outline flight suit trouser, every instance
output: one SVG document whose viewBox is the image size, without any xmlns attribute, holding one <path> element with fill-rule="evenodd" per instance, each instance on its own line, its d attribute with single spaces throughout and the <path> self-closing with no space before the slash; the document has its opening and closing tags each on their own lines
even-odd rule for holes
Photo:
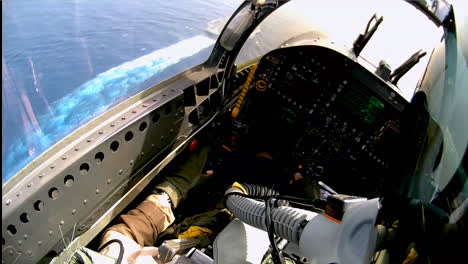
<svg viewBox="0 0 468 264">
<path fill-rule="evenodd" d="M 157 189 L 164 191 L 164 194 L 153 194 L 149 196 L 135 208 L 120 216 L 116 224 L 105 230 L 104 234 L 101 238 L 101 246 L 113 239 L 121 240 L 124 247 L 124 260 L 130 259 L 135 260 L 145 247 L 153 254 L 158 250 L 153 247 L 159 234 L 167 229 L 175 220 L 171 205 L 175 207 L 184 199 L 187 193 L 199 180 L 204 166 L 207 160 L 209 148 L 205 146 L 186 153 L 182 153 L 181 157 L 181 163 L 164 178 L 164 181 L 156 186 Z M 99 252 L 117 259 L 120 251 L 120 246 L 116 243 L 111 243 Z"/>
<path fill-rule="evenodd" d="M 156 241 L 158 234 L 164 231 L 173 223 L 175 219 L 168 198 L 161 195 L 154 194 L 150 195 L 134 209 L 130 210 L 128 213 L 120 216 L 117 223 L 104 231 L 100 245 L 102 246 L 108 241 L 115 239 L 120 240 L 124 246 L 121 249 L 118 243 L 111 243 L 100 251 L 100 253 L 111 257 L 117 259 L 123 249 L 123 263 L 154 263 L 153 257 L 157 255 L 158 251 L 153 245 Z"/>
</svg>

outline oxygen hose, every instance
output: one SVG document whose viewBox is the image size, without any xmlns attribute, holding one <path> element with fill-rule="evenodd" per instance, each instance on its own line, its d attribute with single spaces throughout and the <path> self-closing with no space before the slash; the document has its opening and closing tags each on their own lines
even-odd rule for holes
<svg viewBox="0 0 468 264">
<path fill-rule="evenodd" d="M 235 183 L 225 192 L 226 200 L 226 207 L 232 212 L 234 216 L 246 223 L 262 230 L 267 231 L 266 219 L 266 206 L 264 202 L 257 201 L 248 197 L 266 197 L 279 195 L 276 191 L 269 188 L 257 185 Z M 310 219 L 317 215 L 316 213 L 301 209 L 286 206 L 280 203 L 278 207 L 271 208 L 271 221 L 275 234 L 291 242 L 298 244 L 303 229 Z"/>
<path fill-rule="evenodd" d="M 294 203 L 301 203 L 300 198 L 279 195 L 275 191 L 265 187 L 254 185 L 234 183 L 225 193 L 225 200 L 227 208 L 238 218 L 245 223 L 267 232 L 272 248 L 272 258 L 275 263 L 284 263 L 283 252 L 277 246 L 273 234 L 285 239 L 297 245 L 302 255 L 314 263 L 351 263 L 362 264 L 370 262 L 375 251 L 375 243 L 377 236 L 375 225 L 380 206 L 379 199 L 363 200 L 355 202 L 348 206 L 341 220 L 337 220 L 325 214 L 318 214 L 313 212 L 283 205 L 285 200 Z M 254 199 L 264 200 L 259 201 Z"/>
</svg>

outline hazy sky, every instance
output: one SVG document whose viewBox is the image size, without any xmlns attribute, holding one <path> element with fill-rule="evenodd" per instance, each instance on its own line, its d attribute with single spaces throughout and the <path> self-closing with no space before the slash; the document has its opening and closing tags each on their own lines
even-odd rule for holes
<svg viewBox="0 0 468 264">
<path fill-rule="evenodd" d="M 298 34 L 315 29 L 323 32 L 336 42 L 351 48 L 358 35 L 364 32 L 368 22 L 374 13 L 385 18 L 360 55 L 373 64 L 377 66 L 382 59 L 386 61 L 393 71 L 418 50 L 422 49 L 427 52 L 426 56 L 402 78 L 398 83 L 404 97 L 410 101 L 417 83 L 424 71 L 433 48 L 441 41 L 442 31 L 420 11 L 413 6 L 401 0 L 356 0 L 352 1 L 334 0 L 323 1 L 295 0 L 284 5 L 281 9 L 274 13 L 263 22 L 257 35 L 249 41 L 261 46 L 272 42 L 278 44 Z M 360 58 L 360 62 L 367 66 L 365 61 Z"/>
</svg>

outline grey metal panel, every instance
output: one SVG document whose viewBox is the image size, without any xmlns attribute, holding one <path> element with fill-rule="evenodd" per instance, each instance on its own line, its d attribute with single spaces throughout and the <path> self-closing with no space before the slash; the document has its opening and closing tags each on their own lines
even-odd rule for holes
<svg viewBox="0 0 468 264">
<path fill-rule="evenodd" d="M 83 233 L 143 176 L 138 170 L 159 153 L 173 144 L 180 138 L 185 138 L 196 127 L 188 123 L 188 115 L 185 114 L 183 100 L 183 89 L 210 76 L 213 71 L 207 69 L 196 72 L 192 72 L 164 89 L 160 89 L 117 113 L 86 131 L 81 131 L 81 136 L 71 141 L 63 140 L 62 149 L 54 149 L 56 153 L 48 153 L 49 159 L 31 169 L 20 181 L 3 193 L 2 202 L 3 215 L 2 236 L 2 262 L 9 263 L 22 262 L 36 262 L 44 256 L 52 249 L 59 253 L 74 238 Z M 111 147 L 115 146 L 118 141 L 118 149 L 114 152 Z M 44 206 L 38 209 L 39 203 Z"/>
<path fill-rule="evenodd" d="M 6 227 L 14 225 L 18 233 L 12 236 L 8 230 L 3 230 L 2 234 L 8 244 L 15 244 L 23 252 L 32 257 L 43 255 L 61 239 L 62 235 L 68 232 L 76 225 L 75 235 L 82 233 L 98 214 L 104 210 L 101 206 L 108 194 L 117 188 L 121 189 L 127 181 L 135 168 L 150 156 L 160 151 L 174 140 L 176 133 L 168 134 L 169 130 L 176 131 L 180 129 L 181 119 L 173 119 L 174 113 L 166 114 L 160 107 L 152 113 L 159 113 L 162 117 L 154 124 L 148 116 L 138 119 L 127 116 L 129 124 L 125 124 L 121 116 L 106 127 L 120 126 L 117 132 L 110 137 L 105 134 L 93 133 L 85 141 L 65 153 L 64 157 L 70 158 L 56 160 L 41 172 L 44 176 L 38 179 L 31 179 L 32 185 L 27 185 L 26 189 L 18 188 L 15 203 L 11 202 L 9 207 L 5 205 L 3 218 Z M 178 115 L 183 106 L 176 110 L 176 100 L 161 102 L 162 106 L 172 106 Z M 35 201 L 43 201 L 45 206 L 40 212 L 33 208 Z M 96 153 L 104 153 L 104 158 L 102 162 L 97 162 L 95 158 Z M 125 141 L 125 135 L 128 131 L 132 131 L 133 137 L 131 141 Z M 21 222 L 21 217 L 24 213 L 28 214 L 29 221 L 25 223 Z M 115 141 L 120 145 L 115 152 L 110 147 Z M 85 146 L 96 141 L 97 148 Z M 176 96 L 181 100 L 182 96 L 173 92 L 170 97 Z M 146 128 L 140 132 L 141 125 L 146 123 Z M 66 176 L 68 183 L 63 182 Z"/>
<path fill-rule="evenodd" d="M 79 249 L 83 245 L 87 245 L 110 221 L 114 217 L 138 195 L 145 187 L 176 155 L 181 152 L 188 143 L 205 127 L 209 125 L 216 116 L 215 114 L 213 117 L 201 126 L 196 129 L 191 135 L 184 139 L 180 139 L 180 144 L 175 143 L 171 151 L 161 162 L 142 177 L 139 181 L 132 185 L 131 189 L 122 195 L 117 202 L 112 205 L 90 228 L 90 229 L 72 241 L 69 245 L 58 257 L 53 259 L 52 263 L 67 263 L 67 260 L 71 257 L 75 250 Z"/>
</svg>

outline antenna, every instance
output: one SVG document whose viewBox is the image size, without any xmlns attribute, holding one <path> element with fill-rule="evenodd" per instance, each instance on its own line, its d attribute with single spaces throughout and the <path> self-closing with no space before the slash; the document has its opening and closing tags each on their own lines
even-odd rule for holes
<svg viewBox="0 0 468 264">
<path fill-rule="evenodd" d="M 427 54 L 426 52 L 422 52 L 422 50 L 420 50 L 414 54 L 400 66 L 391 73 L 390 78 L 392 84 L 396 85 L 400 78 L 404 75 L 414 66 L 419 62 L 421 58 L 425 56 Z"/>
<path fill-rule="evenodd" d="M 380 24 L 382 23 L 383 19 L 383 17 L 377 18 L 377 14 L 374 14 L 371 18 L 368 23 L 365 31 L 364 34 L 360 34 L 354 43 L 352 49 L 357 58 L 361 52 L 375 32 Z M 375 19 L 375 24 L 370 28 L 371 24 Z"/>
</svg>

